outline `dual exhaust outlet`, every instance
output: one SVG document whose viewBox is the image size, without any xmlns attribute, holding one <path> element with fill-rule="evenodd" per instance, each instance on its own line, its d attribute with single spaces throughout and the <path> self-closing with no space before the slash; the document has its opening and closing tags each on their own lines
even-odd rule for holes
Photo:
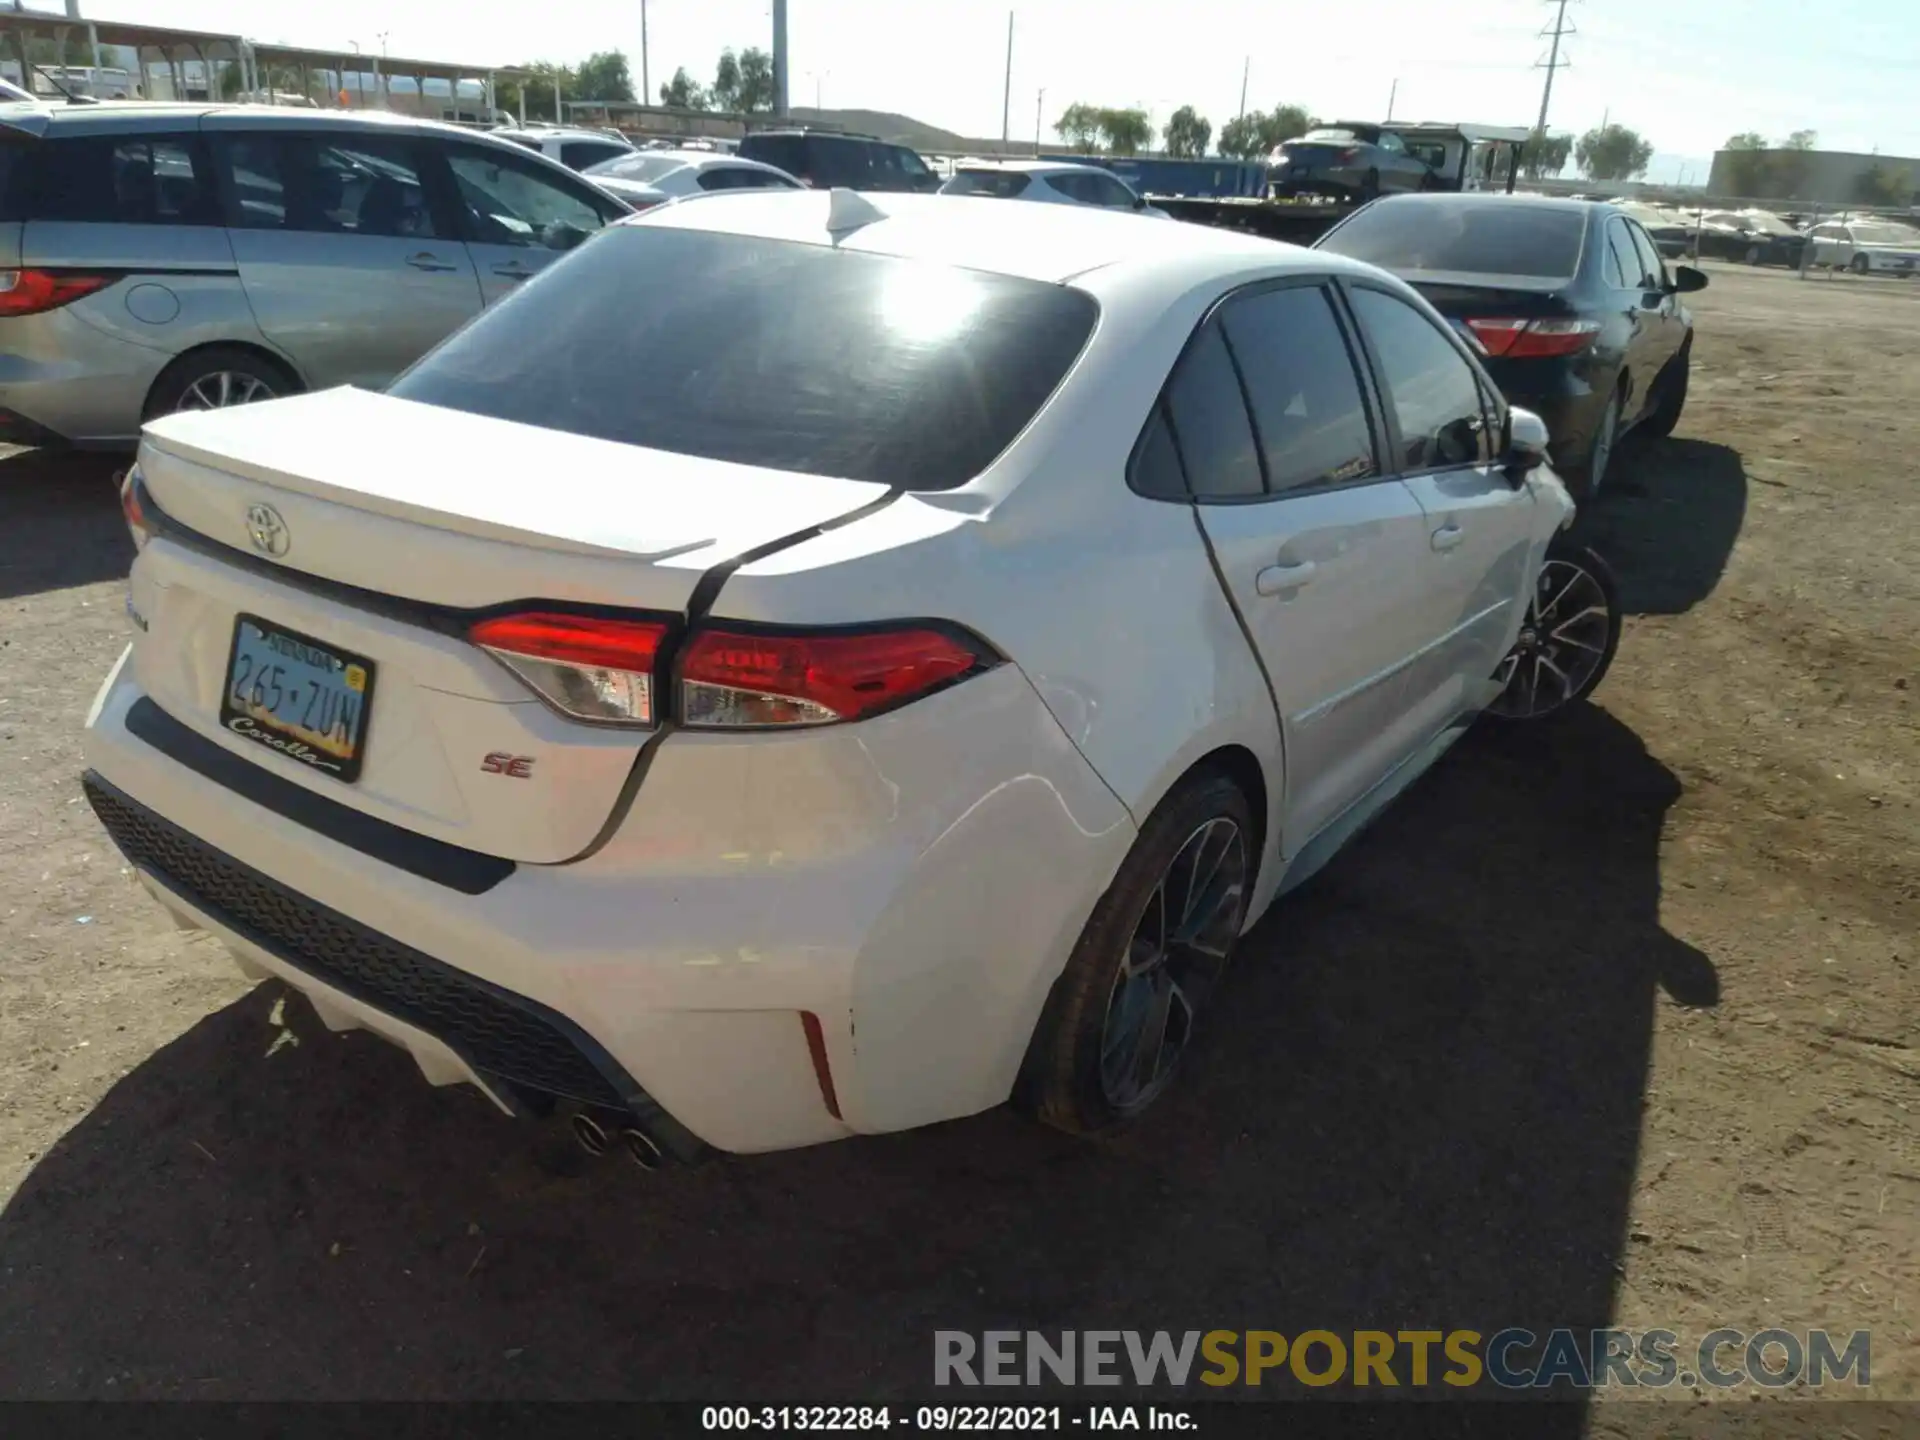
<svg viewBox="0 0 1920 1440">
<path fill-rule="evenodd" d="M 578 1111 L 571 1116 L 570 1124 L 575 1140 L 588 1154 L 597 1158 L 606 1155 L 617 1143 L 642 1170 L 653 1172 L 661 1169 L 666 1159 L 665 1152 L 653 1138 L 637 1127 L 627 1126 L 611 1131 L 587 1111 Z"/>
</svg>

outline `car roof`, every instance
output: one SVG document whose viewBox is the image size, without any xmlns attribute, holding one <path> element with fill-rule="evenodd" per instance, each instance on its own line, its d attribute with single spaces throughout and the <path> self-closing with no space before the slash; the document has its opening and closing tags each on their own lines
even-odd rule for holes
<svg viewBox="0 0 1920 1440">
<path fill-rule="evenodd" d="M 1052 174 L 1091 173 L 1112 174 L 1106 167 L 1085 163 L 1026 160 L 971 159 L 955 162 L 955 171 L 976 170 L 1045 175 Z"/>
<path fill-rule="evenodd" d="M 1273 269 L 1369 269 L 1338 257 L 1280 244 L 1240 232 L 1193 224 L 1145 219 L 1135 214 L 1090 207 L 1014 205 L 977 197 L 897 193 L 862 195 L 843 190 L 757 190 L 737 192 L 725 206 L 673 206 L 627 222 L 835 246 L 828 224 L 837 208 L 849 219 L 836 248 L 935 262 L 1059 284 L 1107 267 L 1216 266 L 1224 273 L 1256 266 Z"/>
<path fill-rule="evenodd" d="M 485 132 L 502 138 L 521 137 L 540 139 L 553 138 L 564 140 L 595 140 L 610 143 L 630 143 L 601 131 L 577 127 L 542 126 L 537 128 L 503 127 Z"/>
</svg>

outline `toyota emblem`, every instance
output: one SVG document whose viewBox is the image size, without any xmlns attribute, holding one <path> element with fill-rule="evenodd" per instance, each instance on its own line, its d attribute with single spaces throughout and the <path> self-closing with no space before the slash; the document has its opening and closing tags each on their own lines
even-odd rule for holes
<svg viewBox="0 0 1920 1440">
<path fill-rule="evenodd" d="M 281 516 L 274 507 L 266 504 L 254 504 L 248 507 L 247 518 L 248 533 L 254 548 L 267 555 L 278 558 L 285 555 L 290 547 L 290 534 Z"/>
</svg>

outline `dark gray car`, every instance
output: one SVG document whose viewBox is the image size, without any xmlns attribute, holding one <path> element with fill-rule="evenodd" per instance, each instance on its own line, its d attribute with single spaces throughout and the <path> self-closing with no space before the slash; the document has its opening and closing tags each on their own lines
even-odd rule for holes
<svg viewBox="0 0 1920 1440">
<path fill-rule="evenodd" d="M 1278 146 L 1269 158 L 1272 193 L 1282 196 L 1321 195 L 1340 199 L 1369 200 L 1385 193 L 1428 190 L 1437 182 L 1432 166 L 1415 154 L 1398 134 L 1386 127 L 1355 122 L 1340 122 L 1336 125 L 1318 128 Z"/>
<path fill-rule="evenodd" d="M 146 418 L 184 408 L 210 408 L 343 384 L 378 389 L 462 323 L 629 208 L 552 161 L 474 131 L 406 117 L 258 107 L 125 104 L 66 109 L 0 105 L 0 442 L 114 448 L 133 444 Z"/>
</svg>

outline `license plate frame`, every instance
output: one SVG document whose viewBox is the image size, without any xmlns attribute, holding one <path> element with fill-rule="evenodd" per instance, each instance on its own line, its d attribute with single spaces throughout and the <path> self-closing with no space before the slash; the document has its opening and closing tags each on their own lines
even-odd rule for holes
<svg viewBox="0 0 1920 1440">
<path fill-rule="evenodd" d="M 377 671 L 374 661 L 338 646 L 248 612 L 236 613 L 222 680 L 219 714 L 220 725 L 227 732 L 259 744 L 328 777 L 350 784 L 357 781 L 364 766 Z M 249 627 L 255 632 L 263 649 L 275 638 L 291 642 L 335 662 L 345 691 L 359 696 L 359 704 L 345 726 L 345 739 L 339 740 L 281 718 L 271 709 L 235 704 L 235 672 L 242 653 L 242 642 Z M 353 671 L 358 670 L 360 683 L 355 689 Z"/>
</svg>

